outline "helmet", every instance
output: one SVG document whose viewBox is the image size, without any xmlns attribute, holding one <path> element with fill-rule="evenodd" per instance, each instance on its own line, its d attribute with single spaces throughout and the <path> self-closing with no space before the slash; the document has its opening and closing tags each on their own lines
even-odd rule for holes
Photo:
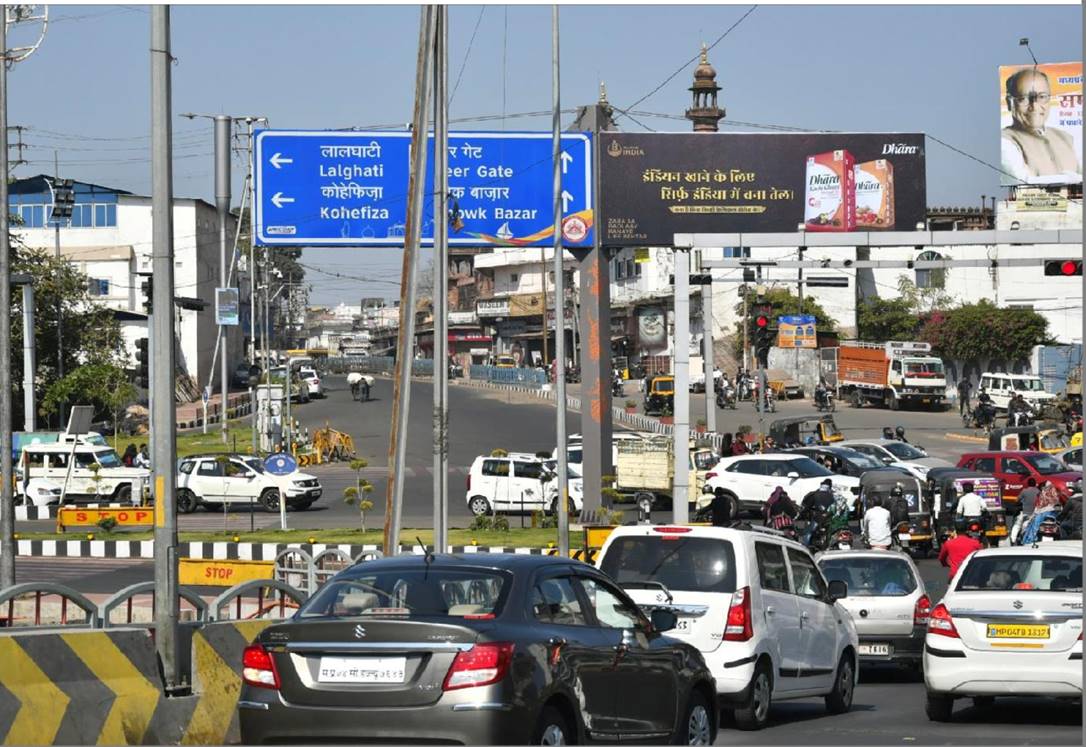
<svg viewBox="0 0 1086 747">
<path fill-rule="evenodd" d="M 903 497 L 903 491 L 900 485 L 894 485 L 890 491 L 890 496 L 894 498 Z"/>
<path fill-rule="evenodd" d="M 895 429 L 895 434 L 899 437 L 903 437 L 905 433 L 905 428 L 904 430 L 903 426 L 898 425 Z"/>
<path fill-rule="evenodd" d="M 825 488 L 832 488 L 832 480 L 828 478 L 826 478 L 821 482 L 820 487 Z"/>
</svg>

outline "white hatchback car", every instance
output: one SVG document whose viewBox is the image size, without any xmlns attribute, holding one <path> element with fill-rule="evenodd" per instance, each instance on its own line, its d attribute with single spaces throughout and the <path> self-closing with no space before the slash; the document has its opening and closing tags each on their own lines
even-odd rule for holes
<svg viewBox="0 0 1086 747">
<path fill-rule="evenodd" d="M 557 482 L 554 471 L 547 467 L 546 460 L 531 454 L 511 453 L 504 456 L 480 456 L 475 458 L 468 475 L 466 489 L 466 503 L 473 516 L 481 516 L 493 513 L 517 513 L 541 510 L 553 513 L 557 506 Z M 575 476 L 571 469 L 568 481 L 569 501 L 568 510 L 572 513 L 579 512 L 583 505 L 583 480 Z"/>
<path fill-rule="evenodd" d="M 616 527 L 602 547 L 596 562 L 644 609 L 667 607 L 678 613 L 678 626 L 667 633 L 698 647 L 714 675 L 720 707 L 734 711 L 736 724 L 742 729 L 760 729 L 767 723 L 772 700 L 823 696 L 831 714 L 850 710 L 857 677 L 858 635 L 849 613 L 836 602 L 848 592 L 841 582 L 827 584 L 806 548 L 773 530 L 697 526 L 639 525 Z"/>
<path fill-rule="evenodd" d="M 929 456 L 927 452 L 909 443 L 893 439 L 878 438 L 867 440 L 849 440 L 837 442 L 836 446 L 846 447 L 860 452 L 877 460 L 886 466 L 901 468 L 909 472 L 921 480 L 925 480 L 928 472 L 935 467 L 954 467 L 954 464 L 944 459 Z"/>
<path fill-rule="evenodd" d="M 850 503 L 854 505 L 859 489 L 859 478 L 835 474 L 805 455 L 785 452 L 771 453 L 755 454 L 724 458 L 707 474 L 704 489 L 705 493 L 724 494 L 737 501 L 741 509 L 759 511 L 776 487 L 782 487 L 798 506 L 806 494 L 819 488 L 823 480 L 829 478 L 834 487 L 844 491 Z"/>
<path fill-rule="evenodd" d="M 847 585 L 849 595 L 838 601 L 851 614 L 859 636 L 859 659 L 861 664 L 881 662 L 901 664 L 920 671 L 926 629 L 932 604 L 918 569 L 907 554 L 880 550 L 834 550 L 818 554 L 816 561 L 827 581 L 840 580 Z"/>
<path fill-rule="evenodd" d="M 299 371 L 299 376 L 306 385 L 308 389 L 308 393 L 310 397 L 322 398 L 325 396 L 321 379 L 315 369 L 302 367 Z"/>
<path fill-rule="evenodd" d="M 927 694 L 926 713 L 933 722 L 950 720 L 955 698 L 972 697 L 978 705 L 988 704 L 995 696 L 1036 696 L 1081 699 L 1083 678 L 1082 664 L 1083 602 L 1082 568 L 1083 542 L 1065 541 L 1038 545 L 980 550 L 968 557 L 951 582 L 946 596 L 931 612 L 926 635 L 923 662 Z"/>
</svg>

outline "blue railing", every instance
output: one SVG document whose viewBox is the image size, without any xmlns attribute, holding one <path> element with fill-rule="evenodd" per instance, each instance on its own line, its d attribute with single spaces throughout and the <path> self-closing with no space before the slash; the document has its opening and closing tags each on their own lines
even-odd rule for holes
<svg viewBox="0 0 1086 747">
<path fill-rule="evenodd" d="M 547 382 L 547 376 L 544 370 L 532 368 L 499 368 L 491 366 L 473 365 L 469 369 L 470 379 L 480 381 L 486 381 L 491 383 L 510 384 L 533 387 L 540 387 Z"/>
</svg>

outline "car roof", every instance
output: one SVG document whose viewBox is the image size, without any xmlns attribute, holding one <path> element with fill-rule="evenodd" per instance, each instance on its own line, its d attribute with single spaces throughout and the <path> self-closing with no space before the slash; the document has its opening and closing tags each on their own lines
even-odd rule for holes
<svg viewBox="0 0 1086 747">
<path fill-rule="evenodd" d="M 72 450 L 73 442 L 66 442 L 57 441 L 55 442 L 47 442 L 29 443 L 22 446 L 22 450 L 58 451 L 67 453 Z M 95 452 L 106 451 L 114 451 L 113 447 L 106 444 L 97 444 L 77 441 L 75 444 L 76 451 L 91 451 Z"/>
<path fill-rule="evenodd" d="M 899 552 L 889 552 L 885 550 L 865 550 L 852 549 L 848 550 L 829 550 L 819 553 L 816 558 L 816 563 L 825 560 L 834 560 L 854 558 L 858 560 L 869 560 L 877 558 L 889 558 L 904 561 L 919 574 L 915 564 L 909 555 Z"/>
<path fill-rule="evenodd" d="M 667 529 L 684 529 L 689 531 L 683 533 L 695 537 L 705 537 L 731 540 L 753 538 L 770 538 L 777 539 L 790 546 L 807 549 L 802 543 L 789 538 L 779 531 L 751 524 L 749 528 L 727 527 L 697 524 L 689 525 L 659 524 L 652 525 L 638 524 L 616 527 L 608 537 L 608 543 L 612 537 L 631 536 L 646 536 L 663 538 L 667 533 Z"/>
<path fill-rule="evenodd" d="M 803 416 L 795 416 L 783 418 L 777 418 L 770 422 L 770 428 L 798 423 L 809 422 L 824 422 L 832 420 L 832 416 L 828 414 L 815 414 Z"/>
<path fill-rule="evenodd" d="M 879 438 L 861 439 L 847 439 L 836 443 L 835 445 L 840 446 L 848 447 L 852 444 L 868 444 L 880 446 L 885 446 L 885 444 L 897 442 L 897 439 L 889 439 L 878 437 Z"/>
<path fill-rule="evenodd" d="M 225 457 L 235 459 L 245 459 L 243 460 L 255 459 L 261 461 L 259 457 L 250 454 L 232 453 L 219 453 L 209 452 L 205 453 L 190 454 L 179 458 L 180 460 L 203 459 Z"/>
<path fill-rule="evenodd" d="M 562 557 L 537 554 L 509 553 L 453 553 L 453 554 L 433 554 L 430 568 L 479 569 L 493 569 L 514 571 L 546 567 L 594 568 L 581 562 Z M 357 563 L 343 572 L 354 575 L 355 571 L 362 573 L 374 570 L 426 567 L 426 556 L 414 547 L 412 552 Z"/>
<path fill-rule="evenodd" d="M 961 455 L 960 459 L 969 457 L 992 456 L 1011 456 L 1022 457 L 1031 455 L 1035 456 L 1045 454 L 1045 452 L 1026 450 L 1008 450 L 1004 451 L 996 450 L 985 450 L 987 451 L 969 452 Z"/>
<path fill-rule="evenodd" d="M 1018 374 L 999 372 L 990 372 L 981 375 L 996 378 L 1025 379 L 1040 379 L 1040 376 L 1031 374 Z"/>
<path fill-rule="evenodd" d="M 807 456 L 790 451 L 783 452 L 772 452 L 761 454 L 751 454 L 731 456 L 722 458 L 720 462 L 733 462 L 753 460 L 757 459 L 774 461 L 794 459 Z"/>
<path fill-rule="evenodd" d="M 972 556 L 977 557 L 1005 555 L 1038 555 L 1036 554 L 1076 557 L 1081 558 L 1083 554 L 1084 544 L 1082 540 L 1060 540 L 1052 542 L 1041 542 L 1034 545 L 1016 546 L 1008 546 L 982 549 L 975 552 Z"/>
</svg>

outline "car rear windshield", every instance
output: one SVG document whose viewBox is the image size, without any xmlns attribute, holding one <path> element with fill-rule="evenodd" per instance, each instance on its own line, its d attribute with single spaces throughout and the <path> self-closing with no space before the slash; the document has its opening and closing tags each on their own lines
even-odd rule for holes
<svg viewBox="0 0 1086 747">
<path fill-rule="evenodd" d="M 670 379 L 665 381 L 659 381 L 655 383 L 654 388 L 656 392 L 666 393 L 674 391 L 674 382 Z"/>
<path fill-rule="evenodd" d="M 344 617 L 411 616 L 438 617 L 497 616 L 507 595 L 508 575 L 502 572 L 483 569 L 423 568 L 406 570 L 401 567 L 333 579 L 300 608 L 298 616 L 304 618 L 337 618 Z"/>
<path fill-rule="evenodd" d="M 734 550 L 730 542 L 723 539 L 700 537 L 684 537 L 680 539 L 664 539 L 665 535 L 652 536 L 629 536 L 616 539 L 608 549 L 602 560 L 601 569 L 623 586 L 634 588 L 646 582 L 661 583 L 671 591 L 730 593 L 736 590 L 736 574 Z"/>
<path fill-rule="evenodd" d="M 1078 557 L 1051 555 L 1039 555 L 1008 554 L 974 557 L 969 561 L 956 586 L 956 591 L 991 591 L 1002 590 L 1018 592 L 1029 591 L 1060 591 L 1082 594 L 1082 559 Z"/>
<path fill-rule="evenodd" d="M 884 447 L 899 460 L 906 461 L 924 458 L 925 454 L 906 443 L 897 441 L 884 443 Z"/>
<path fill-rule="evenodd" d="M 860 558 L 828 558 L 820 561 L 819 565 L 827 581 L 839 580 L 847 583 L 849 597 L 866 596 L 907 596 L 916 590 L 917 582 L 908 564 L 900 559 L 864 557 Z"/>
</svg>

